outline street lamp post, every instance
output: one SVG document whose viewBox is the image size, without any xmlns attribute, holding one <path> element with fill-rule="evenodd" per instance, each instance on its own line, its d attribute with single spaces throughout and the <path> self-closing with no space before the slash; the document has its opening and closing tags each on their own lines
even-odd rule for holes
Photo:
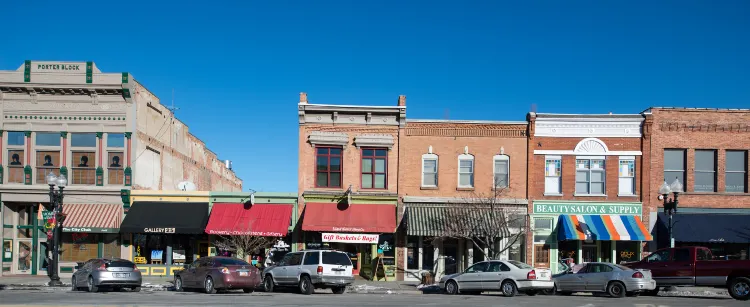
<svg viewBox="0 0 750 307">
<path fill-rule="evenodd" d="M 65 214 L 63 214 L 63 191 L 67 184 L 67 179 L 62 175 L 58 177 L 54 173 L 50 172 L 46 177 L 46 181 L 50 188 L 49 193 L 50 203 L 44 207 L 49 211 L 53 212 L 54 225 L 52 229 L 47 231 L 52 231 L 52 249 L 51 256 L 52 256 L 47 269 L 50 280 L 49 285 L 52 286 L 63 286 L 58 274 L 59 268 L 60 240 L 62 233 L 62 229 L 65 218 Z M 53 189 L 57 186 L 58 190 Z"/>
<path fill-rule="evenodd" d="M 682 192 L 683 186 L 676 177 L 672 184 L 670 185 L 667 184 L 666 179 L 659 189 L 659 193 L 663 200 L 663 205 L 664 213 L 668 215 L 668 230 L 670 243 L 670 247 L 674 248 L 673 227 L 673 215 L 677 213 L 678 201 L 678 194 Z M 673 192 L 673 198 L 669 199 L 668 195 Z"/>
</svg>

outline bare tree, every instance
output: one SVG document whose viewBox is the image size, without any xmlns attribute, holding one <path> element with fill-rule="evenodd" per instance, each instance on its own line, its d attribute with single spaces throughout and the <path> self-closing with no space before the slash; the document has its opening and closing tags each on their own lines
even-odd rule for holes
<svg viewBox="0 0 750 307">
<path fill-rule="evenodd" d="M 274 237 L 262 236 L 258 233 L 255 233 L 249 230 L 236 230 L 229 234 L 219 234 L 214 246 L 220 249 L 236 252 L 238 257 L 243 258 L 254 253 L 256 253 L 271 245 L 274 241 Z M 248 224 L 248 229 L 250 228 Z"/>
<path fill-rule="evenodd" d="M 443 229 L 442 238 L 464 239 L 472 243 L 474 247 L 488 259 L 499 259 L 502 253 L 521 241 L 526 233 L 527 221 L 526 206 L 520 207 L 509 202 L 510 198 L 504 197 L 508 188 L 497 188 L 490 194 L 483 194 L 472 193 L 470 197 L 463 198 L 461 204 L 453 204 L 446 208 L 444 215 L 437 218 Z"/>
</svg>

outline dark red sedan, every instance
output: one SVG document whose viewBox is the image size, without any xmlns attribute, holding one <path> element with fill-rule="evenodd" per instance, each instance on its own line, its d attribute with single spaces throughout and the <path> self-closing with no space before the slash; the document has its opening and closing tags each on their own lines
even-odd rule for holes
<svg viewBox="0 0 750 307">
<path fill-rule="evenodd" d="M 220 290 L 242 289 L 246 293 L 252 293 L 261 282 L 260 272 L 256 267 L 240 259 L 228 257 L 204 257 L 195 261 L 189 265 L 185 265 L 183 269 L 175 272 L 175 278 L 174 283 L 176 291 L 183 291 L 186 289 L 202 289 L 205 293 L 213 294 Z"/>
</svg>

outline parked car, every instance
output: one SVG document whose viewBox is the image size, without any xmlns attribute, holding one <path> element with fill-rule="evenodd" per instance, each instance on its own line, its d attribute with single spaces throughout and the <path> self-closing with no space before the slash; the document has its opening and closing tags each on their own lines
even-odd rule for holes
<svg viewBox="0 0 750 307">
<path fill-rule="evenodd" d="M 127 260 L 114 258 L 112 259 L 94 258 L 82 263 L 82 262 L 77 263 L 77 271 L 73 274 L 71 282 L 72 290 L 75 291 L 85 288 L 90 292 L 97 292 L 105 288 L 117 291 L 128 288 L 133 292 L 138 292 L 141 290 L 142 278 L 141 273 L 133 262 Z"/>
<path fill-rule="evenodd" d="M 315 288 L 331 288 L 334 294 L 342 294 L 346 291 L 346 287 L 352 283 L 354 279 L 352 272 L 353 266 L 350 257 L 344 252 L 333 250 L 307 250 L 298 252 L 287 253 L 277 265 L 266 268 L 263 273 L 264 279 L 263 283 L 265 292 L 273 292 L 276 287 L 297 287 L 300 293 L 308 295 L 313 293 Z"/>
<path fill-rule="evenodd" d="M 641 292 L 652 290 L 656 287 L 656 283 L 653 279 L 649 270 L 638 269 L 636 270 L 620 265 L 608 263 L 594 262 L 586 263 L 586 264 L 577 271 L 570 269 L 553 277 L 554 283 L 554 291 L 559 294 L 565 295 L 569 295 L 575 292 L 603 292 L 618 298 L 626 296 L 638 296 Z"/>
<path fill-rule="evenodd" d="M 659 287 L 674 286 L 704 286 L 728 289 L 730 296 L 738 300 L 750 300 L 750 260 L 715 260 L 709 248 L 702 247 L 681 247 L 661 249 L 655 252 L 638 262 L 626 263 L 625 265 L 632 268 L 650 269 L 658 287 L 646 294 L 657 295 Z"/>
<path fill-rule="evenodd" d="M 206 293 L 213 294 L 220 290 L 242 289 L 246 293 L 252 293 L 256 287 L 261 284 L 260 271 L 254 266 L 241 259 L 226 257 L 202 257 L 195 261 L 189 265 L 185 265 L 183 269 L 175 272 L 174 283 L 176 291 L 182 291 L 195 288 L 201 289 Z"/>
<path fill-rule="evenodd" d="M 505 261 L 493 260 L 489 261 L 478 262 L 467 269 L 462 273 L 453 274 L 442 277 L 439 282 L 440 288 L 449 294 L 455 294 L 459 293 L 468 294 L 478 294 L 485 291 L 501 291 L 504 296 L 510 297 L 514 296 L 520 291 L 530 295 L 535 295 L 540 291 L 553 288 L 554 284 L 551 278 L 551 272 L 547 269 L 535 268 L 525 263 L 514 261 Z"/>
</svg>

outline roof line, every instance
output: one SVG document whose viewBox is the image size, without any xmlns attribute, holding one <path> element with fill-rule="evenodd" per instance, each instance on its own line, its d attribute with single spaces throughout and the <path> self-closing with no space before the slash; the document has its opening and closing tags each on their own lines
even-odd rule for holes
<svg viewBox="0 0 750 307">
<path fill-rule="evenodd" d="M 383 106 L 361 105 L 344 105 L 322 104 L 300 103 L 297 105 L 304 106 L 311 106 L 332 107 L 341 107 L 362 108 L 373 108 L 392 109 L 404 109 L 407 107 L 405 106 Z"/>
<path fill-rule="evenodd" d="M 451 120 L 429 119 L 406 119 L 407 123 L 411 122 L 420 123 L 454 123 L 477 124 L 507 124 L 526 125 L 529 123 L 526 121 L 502 121 L 480 120 Z"/>
</svg>

